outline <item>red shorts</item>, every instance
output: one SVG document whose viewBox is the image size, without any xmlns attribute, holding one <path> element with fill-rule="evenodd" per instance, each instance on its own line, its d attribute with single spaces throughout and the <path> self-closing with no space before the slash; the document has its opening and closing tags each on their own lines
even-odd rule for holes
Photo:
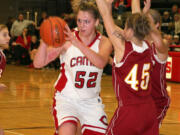
<svg viewBox="0 0 180 135">
<path fill-rule="evenodd" d="M 115 113 L 109 125 L 107 130 L 106 135 L 147 135 L 159 135 L 159 128 L 157 120 L 157 114 L 156 109 L 154 103 L 148 103 L 144 104 L 138 104 L 130 105 L 119 107 L 117 108 Z"/>
</svg>

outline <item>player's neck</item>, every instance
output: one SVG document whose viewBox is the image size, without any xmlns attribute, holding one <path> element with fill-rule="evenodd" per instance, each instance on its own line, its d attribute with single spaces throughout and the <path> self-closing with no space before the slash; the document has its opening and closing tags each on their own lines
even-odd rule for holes
<svg viewBox="0 0 180 135">
<path fill-rule="evenodd" d="M 94 40 L 96 36 L 96 32 L 95 32 L 91 33 L 92 34 L 85 36 L 86 35 L 81 35 L 79 32 L 79 36 L 80 38 L 83 42 L 84 43 L 87 45 L 88 45 Z"/>
<path fill-rule="evenodd" d="M 140 40 L 138 40 L 138 39 L 133 37 L 131 41 L 138 46 L 140 46 L 140 48 L 143 44 L 144 43 Z"/>
<path fill-rule="evenodd" d="M 150 43 L 154 42 L 153 41 L 151 37 L 152 36 L 146 36 L 145 40 L 149 42 Z"/>
</svg>

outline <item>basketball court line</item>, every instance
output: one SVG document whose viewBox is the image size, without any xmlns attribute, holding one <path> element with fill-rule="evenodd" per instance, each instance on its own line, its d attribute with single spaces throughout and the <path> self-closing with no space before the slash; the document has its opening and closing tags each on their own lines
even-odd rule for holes
<svg viewBox="0 0 180 135">
<path fill-rule="evenodd" d="M 169 124 L 171 123 L 166 123 L 166 121 L 169 122 L 171 122 L 175 124 L 180 124 L 180 121 L 171 120 L 167 119 L 163 120 L 165 121 L 164 124 Z"/>
<path fill-rule="evenodd" d="M 38 99 L 28 100 L 22 101 L 24 100 L 16 100 L 12 101 L 14 100 L 8 101 L 0 101 L 0 103 L 13 103 L 17 102 L 15 103 L 20 102 L 36 102 L 42 100 L 49 101 L 53 100 L 51 99 L 45 98 L 47 99 Z"/>
<path fill-rule="evenodd" d="M 32 108 L 31 109 L 35 108 L 39 108 L 39 106 L 27 106 L 17 107 L 13 107 L 9 106 L 11 107 L 0 107 L 0 110 L 13 109 L 23 109 L 30 108 L 28 109 Z M 52 107 L 49 105 L 44 105 L 46 106 L 42 106 L 45 107 Z"/>
<path fill-rule="evenodd" d="M 13 132 L 5 130 L 4 131 L 4 132 L 13 134 L 18 135 L 24 135 L 24 134 Z"/>
<path fill-rule="evenodd" d="M 54 128 L 54 126 L 38 126 L 40 127 L 36 126 L 38 127 L 28 127 L 14 128 L 9 128 L 3 129 L 7 131 L 12 130 L 21 130 L 28 129 L 26 130 L 31 129 L 43 129 Z"/>
</svg>

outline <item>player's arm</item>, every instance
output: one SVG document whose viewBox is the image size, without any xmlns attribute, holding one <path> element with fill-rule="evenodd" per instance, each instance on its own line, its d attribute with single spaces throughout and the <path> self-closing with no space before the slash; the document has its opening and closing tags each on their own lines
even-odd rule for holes
<svg viewBox="0 0 180 135">
<path fill-rule="evenodd" d="M 22 36 L 25 46 L 26 44 L 26 47 L 28 43 L 26 33 L 27 32 L 23 31 Z"/>
<path fill-rule="evenodd" d="M 151 5 L 151 0 L 145 0 L 144 3 L 143 13 L 147 13 L 150 9 Z"/>
<path fill-rule="evenodd" d="M 80 42 L 77 44 L 76 45 L 82 52 L 83 54 L 87 56 L 87 57 L 91 62 L 92 63 L 97 67 L 103 69 L 106 65 L 108 62 L 109 57 L 112 51 L 112 45 L 108 38 L 107 38 L 103 36 L 101 39 L 99 46 L 99 52 L 97 53 L 92 50 L 88 47 L 82 43 Z"/>
<path fill-rule="evenodd" d="M 103 66 L 105 67 L 106 65 L 109 61 L 110 54 L 112 53 L 113 47 L 112 49 L 112 44 L 108 38 L 104 36 L 102 36 L 99 47 L 99 55 L 103 58 L 104 62 Z"/>
<path fill-rule="evenodd" d="M 103 36 L 101 39 L 99 47 L 100 47 L 99 49 L 99 53 L 97 53 L 92 50 L 86 45 L 77 39 L 73 34 L 67 25 L 65 27 L 66 29 L 65 33 L 67 36 L 66 35 L 66 40 L 70 41 L 71 43 L 81 50 L 81 51 L 91 62 L 93 64 L 97 67 L 100 68 L 104 68 L 108 61 L 108 59 L 112 51 L 112 47 L 111 43 L 108 39 Z"/>
<path fill-rule="evenodd" d="M 151 15 L 148 14 L 149 19 L 151 24 L 151 30 L 152 28 L 150 35 L 155 45 L 156 50 L 158 58 L 160 59 L 158 60 L 165 61 L 167 59 L 168 55 L 168 46 L 169 46 L 167 41 L 166 40 L 162 38 L 161 32 L 158 30 L 153 22 L 153 20 L 151 16 Z"/>
<path fill-rule="evenodd" d="M 168 56 L 168 52 L 169 44 L 167 41 L 168 40 L 163 39 L 161 33 L 155 25 L 152 17 L 148 12 L 150 10 L 151 4 L 151 0 L 145 0 L 144 3 L 143 13 L 147 13 L 147 15 L 148 15 L 150 19 L 149 18 L 151 25 L 152 31 L 150 35 L 155 45 L 157 55 L 159 59 L 159 60 L 164 61 L 166 60 Z"/>
<path fill-rule="evenodd" d="M 140 12 L 147 13 L 148 12 L 151 6 L 151 0 L 145 0 L 144 2 L 144 6 L 143 11 L 141 11 L 140 2 L 140 0 L 132 0 L 131 5 L 132 13 L 142 13 Z"/>
<path fill-rule="evenodd" d="M 39 48 L 38 48 L 34 58 L 33 63 L 36 68 L 41 68 L 48 64 L 50 62 L 56 59 L 60 54 L 63 50 L 63 47 L 64 45 L 60 47 L 55 48 L 49 47 L 45 44 L 43 40 L 41 40 Z"/>
<path fill-rule="evenodd" d="M 131 7 L 132 13 L 141 13 L 140 2 L 140 0 L 132 0 L 131 3 Z"/>
<path fill-rule="evenodd" d="M 112 16 L 112 12 L 111 9 L 113 0 L 96 0 L 97 5 L 101 15 L 103 19 L 107 34 L 111 41 L 113 45 L 115 53 L 116 62 L 119 63 L 122 58 L 124 54 L 124 52 L 123 54 L 125 48 L 124 43 L 123 33 L 124 33 L 123 29 L 122 29 L 116 25 L 115 24 Z"/>
</svg>

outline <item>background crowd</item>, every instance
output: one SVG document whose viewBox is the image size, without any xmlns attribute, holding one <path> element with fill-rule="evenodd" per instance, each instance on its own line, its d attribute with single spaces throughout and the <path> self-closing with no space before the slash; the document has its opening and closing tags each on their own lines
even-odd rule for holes
<svg viewBox="0 0 180 135">
<path fill-rule="evenodd" d="M 30 68 L 33 68 L 32 61 L 37 49 L 39 45 L 40 38 L 39 34 L 40 26 L 44 19 L 48 18 L 48 14 L 46 11 L 42 11 L 41 16 L 38 22 L 33 21 L 28 19 L 24 14 L 20 13 L 15 17 L 9 17 L 6 24 L 10 32 L 10 36 L 11 38 L 9 46 L 10 46 L 8 50 L 3 50 L 6 55 L 8 64 L 25 65 Z M 179 5 L 174 3 L 169 9 L 165 10 L 158 10 L 161 14 L 161 26 L 160 28 L 162 32 L 163 37 L 167 39 L 171 45 L 180 45 L 180 10 Z M 124 24 L 127 17 L 131 12 L 131 6 L 130 8 L 131 2 L 131 0 L 118 0 L 114 2 L 112 9 L 114 19 L 116 24 L 121 27 L 124 27 Z M 62 18 L 69 24 L 70 28 L 74 28 L 76 23 L 75 17 L 73 11 L 73 7 L 71 13 L 63 13 L 59 16 Z M 60 64 L 58 59 L 51 63 L 46 67 L 51 68 L 59 69 Z M 102 34 L 107 35 L 105 30 L 104 27 L 102 19 L 100 22 L 101 22 L 97 29 L 102 33 Z M 105 67 L 105 68 L 104 72 L 107 74 L 111 74 L 110 64 Z M 76 1 L 78 0 L 74 0 L 71 4 L 76 5 Z M 170 45 L 170 51 L 176 51 L 171 48 L 171 46 Z"/>
</svg>

